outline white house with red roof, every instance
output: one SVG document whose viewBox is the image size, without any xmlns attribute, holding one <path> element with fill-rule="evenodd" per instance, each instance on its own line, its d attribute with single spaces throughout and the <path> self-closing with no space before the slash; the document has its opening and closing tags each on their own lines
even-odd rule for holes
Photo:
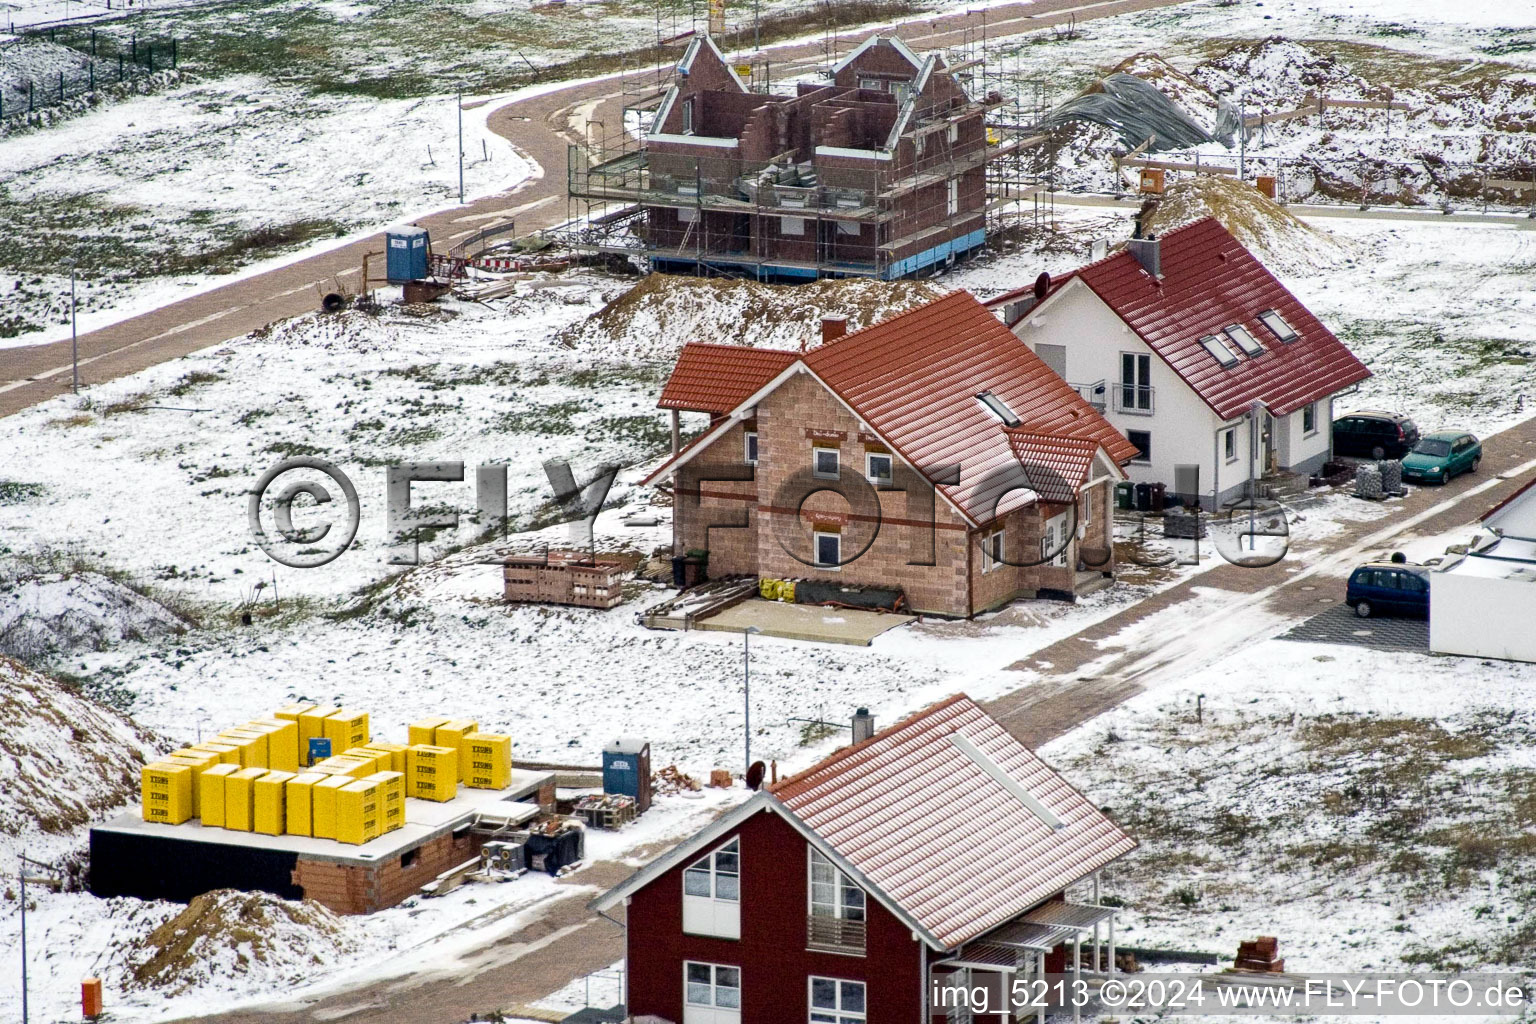
<svg viewBox="0 0 1536 1024">
<path fill-rule="evenodd" d="M 1371 373 L 1258 259 L 1211 217 L 1152 238 L 1130 240 L 1125 249 L 1057 279 L 1042 278 L 1037 287 L 1003 295 L 988 303 L 1038 356 L 1094 405 L 1139 451 L 1126 470 L 1134 482 L 1161 483 L 1188 502 L 1198 496 L 1206 509 L 1249 494 L 1249 478 L 1316 472 L 1330 458 L 1333 397 L 1365 380 Z"/>
<path fill-rule="evenodd" d="M 739 574 L 901 590 L 903 609 L 964 618 L 1026 596 L 1073 597 L 1113 575 L 1110 490 L 1135 450 L 1093 407 L 1016 338 L 969 293 L 959 291 L 801 353 L 695 343 L 685 346 L 660 398 L 661 408 L 708 413 L 709 427 L 659 468 L 645 482 L 673 487 L 675 555 L 706 551 L 711 577 Z"/>
<path fill-rule="evenodd" d="M 1080 885 L 1097 895 L 1097 873 L 1136 847 L 1135 841 L 1041 759 L 962 693 L 882 731 L 863 737 L 855 718 L 855 742 L 802 773 L 772 784 L 594 901 L 595 910 L 625 914 L 628 1020 L 680 1024 L 783 1024 L 792 1020 L 852 1024 L 926 1021 L 930 979 L 960 973 L 962 983 L 982 972 L 1003 977 L 1003 986 L 1044 973 L 1085 973 L 1114 964 L 1114 910 L 1094 900 L 1071 901 L 1066 891 Z"/>
</svg>

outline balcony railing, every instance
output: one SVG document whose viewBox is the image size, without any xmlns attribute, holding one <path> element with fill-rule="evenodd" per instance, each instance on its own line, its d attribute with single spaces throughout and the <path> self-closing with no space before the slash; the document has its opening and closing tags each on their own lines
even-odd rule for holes
<svg viewBox="0 0 1536 1024">
<path fill-rule="evenodd" d="M 824 916 L 808 915 L 808 922 L 807 949 L 845 953 L 863 953 L 866 945 L 866 922 Z"/>
<path fill-rule="evenodd" d="M 1071 387 L 1098 412 L 1103 413 L 1106 409 L 1108 385 L 1104 379 L 1090 384 L 1070 383 Z"/>
<path fill-rule="evenodd" d="M 1137 415 L 1153 415 L 1155 407 L 1155 389 L 1151 386 L 1120 383 L 1111 386 L 1114 396 L 1114 407 L 1116 412 Z"/>
</svg>

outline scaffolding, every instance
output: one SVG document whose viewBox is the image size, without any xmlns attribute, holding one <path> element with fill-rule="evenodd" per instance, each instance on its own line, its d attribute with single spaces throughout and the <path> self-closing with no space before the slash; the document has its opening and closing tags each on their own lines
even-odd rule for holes
<svg viewBox="0 0 1536 1024">
<path fill-rule="evenodd" d="M 761 279 L 843 277 L 895 278 L 939 269 L 978 249 L 989 232 L 1031 220 L 1037 226 L 1053 226 L 1054 173 L 1027 151 L 1045 138 L 1037 129 L 1047 108 L 1047 83 L 988 60 L 984 25 L 932 73 L 949 77 L 964 90 L 962 97 L 907 89 L 896 98 L 902 158 L 858 159 L 822 160 L 795 148 L 757 160 L 743 160 L 731 141 L 703 136 L 693 146 L 643 143 L 673 83 L 677 62 L 624 70 L 621 76 L 622 113 L 615 124 L 588 123 L 583 143 L 568 147 L 568 222 L 545 235 L 576 250 L 630 257 L 643 269 L 687 269 L 697 273 Z M 832 108 L 868 104 L 860 89 L 830 87 L 830 68 L 839 58 L 840 40 L 829 20 L 820 60 L 773 64 L 763 52 L 724 58 L 751 94 L 792 103 L 806 78 L 829 89 L 817 103 Z M 963 137 L 958 125 L 979 118 L 985 137 Z M 658 46 L 683 44 L 687 38 L 662 40 L 658 22 Z"/>
</svg>

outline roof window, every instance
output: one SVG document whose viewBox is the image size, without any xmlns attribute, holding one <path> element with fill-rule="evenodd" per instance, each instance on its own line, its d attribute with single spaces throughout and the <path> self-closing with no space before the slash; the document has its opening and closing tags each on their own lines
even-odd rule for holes
<svg viewBox="0 0 1536 1024">
<path fill-rule="evenodd" d="M 1021 424 L 1021 420 L 1003 401 L 990 391 L 984 391 L 976 395 L 977 399 L 994 415 L 1008 427 L 1017 427 Z"/>
<path fill-rule="evenodd" d="M 1202 346 L 1224 367 L 1229 368 L 1239 363 L 1239 358 L 1233 350 L 1217 335 L 1208 335 L 1200 338 Z"/>
<path fill-rule="evenodd" d="M 1224 329 L 1224 334 L 1250 357 L 1255 357 L 1263 354 L 1265 350 L 1246 328 L 1238 324 L 1233 324 Z"/>
<path fill-rule="evenodd" d="M 1276 310 L 1267 310 L 1259 314 L 1258 318 L 1281 342 L 1286 343 L 1296 340 L 1300 335 L 1294 330 Z"/>
</svg>

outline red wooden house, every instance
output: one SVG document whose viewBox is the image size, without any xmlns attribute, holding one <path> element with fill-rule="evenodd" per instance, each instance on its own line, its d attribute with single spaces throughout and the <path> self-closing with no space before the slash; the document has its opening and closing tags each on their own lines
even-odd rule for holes
<svg viewBox="0 0 1536 1024">
<path fill-rule="evenodd" d="M 959 694 L 838 752 L 810 769 L 758 793 L 594 902 L 596 910 L 627 909 L 628 1011 L 633 1022 L 685 1024 L 783 1024 L 800 1020 L 830 1024 L 926 1024 L 934 1019 L 927 1001 L 929 977 L 961 971 L 999 973 L 1007 979 L 1075 970 L 1085 936 L 1097 947 L 1101 925 L 1107 931 L 1113 963 L 1113 908 L 1068 901 L 1064 893 L 1135 847 L 1132 839 L 970 699 Z"/>
</svg>

